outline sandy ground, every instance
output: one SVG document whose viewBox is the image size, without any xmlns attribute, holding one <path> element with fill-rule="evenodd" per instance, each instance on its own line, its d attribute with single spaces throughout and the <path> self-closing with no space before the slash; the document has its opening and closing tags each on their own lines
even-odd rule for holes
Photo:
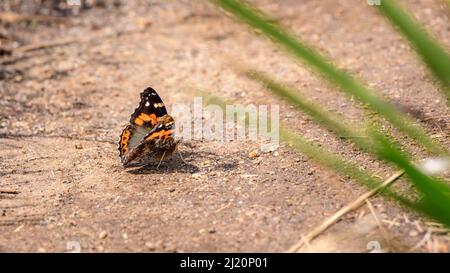
<svg viewBox="0 0 450 273">
<path fill-rule="evenodd" d="M 62 46 L 27 52 L 16 62 L 6 62 L 11 56 L 2 56 L 0 95 L 0 189 L 18 192 L 0 193 L 0 252 L 65 252 L 70 242 L 78 242 L 83 252 L 120 252 L 143 251 L 168 252 L 284 252 L 315 226 L 367 190 L 356 182 L 337 175 L 285 146 L 252 159 L 248 153 L 261 147 L 258 142 L 226 143 L 186 140 L 179 147 L 188 165 L 176 158 L 161 165 L 128 171 L 121 166 L 118 156 L 117 141 L 139 99 L 139 93 L 147 86 L 154 86 L 168 106 L 177 103 L 193 102 L 192 88 L 199 88 L 241 103 L 280 104 L 282 120 L 307 137 L 348 158 L 386 179 L 393 171 L 315 124 L 310 119 L 269 95 L 257 84 L 238 74 L 230 64 L 230 58 L 240 59 L 301 89 L 311 100 L 322 103 L 329 110 L 341 113 L 350 121 L 368 120 L 356 102 L 347 99 L 272 44 L 223 14 L 210 4 L 198 1 L 127 1 L 121 6 L 97 7 L 69 17 L 67 22 L 3 24 L 2 29 L 19 41 L 11 47 L 63 40 L 75 41 Z M 384 95 L 414 114 L 434 137 L 446 145 L 450 144 L 449 110 L 430 76 L 407 43 L 365 1 L 305 0 L 275 4 L 270 1 L 257 1 L 258 5 L 306 41 L 315 45 L 342 67 L 357 75 Z M 312 251 L 368 251 L 367 242 L 378 241 L 384 251 L 407 251 L 419 243 L 415 251 L 448 251 L 450 241 L 446 231 L 393 203 L 379 197 L 370 199 L 384 228 L 380 230 L 367 206 L 346 216 L 310 246 Z M 409 0 L 404 3 L 445 44 L 450 47 L 450 10 L 441 1 Z M 397 139 L 419 159 L 427 154 L 400 134 Z"/>
</svg>

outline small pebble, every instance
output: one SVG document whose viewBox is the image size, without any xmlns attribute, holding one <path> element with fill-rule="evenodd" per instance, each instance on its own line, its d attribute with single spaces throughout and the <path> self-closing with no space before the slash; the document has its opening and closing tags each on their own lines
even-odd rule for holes
<svg viewBox="0 0 450 273">
<path fill-rule="evenodd" d="M 150 242 L 146 242 L 145 245 L 149 250 L 154 250 L 156 249 L 156 245 L 154 243 Z"/>
<path fill-rule="evenodd" d="M 101 231 L 103 232 L 100 232 L 99 237 L 101 239 L 105 239 L 108 235 L 109 234 L 105 231 Z"/>
<path fill-rule="evenodd" d="M 259 153 L 258 150 L 254 150 L 250 152 L 248 156 L 253 159 L 259 157 Z"/>
<path fill-rule="evenodd" d="M 156 249 L 161 247 L 163 243 L 160 239 L 159 241 L 155 242 L 151 242 L 149 241 L 145 243 L 145 245 L 148 249 L 149 250 L 156 250 Z"/>
<path fill-rule="evenodd" d="M 41 247 L 41 248 L 38 249 L 37 252 L 42 253 L 46 253 L 47 252 L 46 249 Z"/>
</svg>

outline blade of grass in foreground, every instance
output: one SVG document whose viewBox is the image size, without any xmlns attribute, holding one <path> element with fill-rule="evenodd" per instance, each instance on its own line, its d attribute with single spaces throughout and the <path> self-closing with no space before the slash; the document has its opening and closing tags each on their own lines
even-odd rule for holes
<svg viewBox="0 0 450 273">
<path fill-rule="evenodd" d="M 365 132 L 358 132 L 342 121 L 343 117 L 339 115 L 332 116 L 329 112 L 313 102 L 309 102 L 299 94 L 297 90 L 293 90 L 285 85 L 271 78 L 267 75 L 259 71 L 252 69 L 244 70 L 244 75 L 263 84 L 268 90 L 285 100 L 299 110 L 310 116 L 313 120 L 327 128 L 329 130 L 333 132 L 339 137 L 344 137 L 349 138 L 363 149 L 367 151 L 371 150 L 371 146 L 366 139 Z M 355 128 L 363 128 L 360 126 L 352 126 Z"/>
<path fill-rule="evenodd" d="M 397 201 L 403 205 L 417 211 L 450 227 L 450 189 L 446 184 L 442 183 L 435 179 L 424 174 L 386 138 L 377 132 L 372 132 L 371 137 L 376 140 L 376 149 L 379 155 L 384 159 L 394 163 L 405 171 L 409 178 L 423 196 L 422 200 L 415 203 L 395 193 L 388 189 L 384 189 L 381 193 L 385 196 Z M 351 178 L 371 188 L 374 188 L 382 183 L 379 179 L 373 176 L 368 172 L 360 168 L 354 163 L 345 159 L 340 156 L 330 152 L 299 135 L 293 132 L 284 126 L 280 126 L 280 140 L 296 150 L 312 159 L 318 163 L 340 174 Z M 216 96 L 203 92 L 199 93 L 205 97 L 205 103 L 213 103 L 219 105 L 223 110 L 228 102 Z"/>
<path fill-rule="evenodd" d="M 342 175 L 350 178 L 372 189 L 382 184 L 382 181 L 372 175 L 367 171 L 362 169 L 355 163 L 347 160 L 336 154 L 330 152 L 299 135 L 293 132 L 284 126 L 280 126 L 280 141 L 287 144 L 298 152 L 302 153 L 320 164 Z M 225 110 L 227 104 L 232 104 L 232 103 L 221 98 L 210 94 L 204 91 L 198 90 L 196 93 L 204 98 L 204 103 L 207 104 L 212 103 L 219 106 Z M 382 193 L 406 206 L 411 207 L 412 203 L 408 200 L 400 196 L 388 189 L 384 189 Z"/>
<path fill-rule="evenodd" d="M 377 142 L 377 147 L 380 157 L 385 160 L 395 163 L 396 165 L 404 170 L 409 179 L 414 185 L 419 192 L 423 195 L 421 201 L 415 204 L 414 203 L 414 208 L 428 216 L 435 219 L 449 227 L 450 227 L 450 187 L 447 185 L 431 177 L 426 175 L 413 165 L 409 159 L 404 155 L 388 140 L 376 132 L 372 133 L 373 137 Z"/>
<path fill-rule="evenodd" d="M 378 7 L 382 13 L 388 18 L 393 25 L 397 26 L 401 33 L 413 44 L 415 49 L 422 59 L 428 66 L 435 76 L 442 84 L 444 93 L 447 98 L 447 103 L 450 107 L 450 56 L 442 46 L 426 32 L 426 30 L 402 9 L 395 1 L 389 0 L 383 0 Z"/>
<path fill-rule="evenodd" d="M 334 66 L 324 57 L 285 31 L 279 26 L 271 22 L 259 11 L 239 0 L 210 0 L 225 9 L 252 27 L 259 30 L 276 43 L 282 45 L 291 52 L 294 56 L 303 61 L 322 75 L 327 80 L 336 85 L 348 95 L 353 96 L 361 102 L 366 104 L 379 114 L 383 116 L 399 129 L 433 153 L 438 154 L 448 154 L 447 148 L 441 146 L 428 136 L 422 128 L 414 125 L 413 121 L 390 104 L 379 97 L 373 91 L 366 87 L 350 75 Z"/>
<path fill-rule="evenodd" d="M 401 203 L 439 221 L 445 221 L 444 216 L 450 214 L 450 188 L 446 185 L 436 180 L 421 173 L 405 155 L 401 155 L 399 151 L 391 146 L 387 146 L 382 149 L 375 147 L 374 140 L 377 145 L 382 139 L 385 143 L 393 143 L 388 138 L 377 131 L 368 135 L 368 140 L 361 142 L 353 141 L 367 151 L 375 155 L 379 155 L 381 150 L 385 160 L 398 163 L 397 165 L 405 169 L 414 183 L 418 190 L 426 196 L 420 203 L 409 203 L 402 198 Z M 298 97 L 297 92 L 294 92 L 280 83 L 275 81 L 265 74 L 255 70 L 248 70 L 243 72 L 250 78 L 257 80 L 266 85 L 267 88 L 277 95 L 287 100 L 298 109 L 310 115 L 311 118 L 335 132 L 348 133 L 353 133 L 353 130 L 346 125 L 335 119 L 325 110 L 318 106 L 308 102 Z M 324 151 L 292 132 L 285 128 L 281 129 L 281 140 L 290 142 L 294 148 L 321 163 L 342 174 L 346 174 L 353 178 L 357 177 L 361 180 L 361 173 L 357 170 L 353 170 L 352 166 L 331 154 Z M 394 160 L 391 158 L 395 156 Z"/>
</svg>

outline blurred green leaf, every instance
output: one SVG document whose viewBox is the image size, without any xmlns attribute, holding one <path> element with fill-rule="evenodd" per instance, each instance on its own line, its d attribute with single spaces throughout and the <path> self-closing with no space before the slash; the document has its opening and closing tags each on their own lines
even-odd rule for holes
<svg viewBox="0 0 450 273">
<path fill-rule="evenodd" d="M 372 189 L 382 184 L 382 181 L 365 170 L 355 163 L 344 158 L 339 155 L 330 152 L 289 129 L 286 126 L 280 125 L 280 141 L 288 145 L 297 151 L 307 156 L 316 162 L 342 175 L 350 178 Z M 206 105 L 212 103 L 219 106 L 225 110 L 225 105 L 234 103 L 232 101 L 228 101 L 204 91 L 198 89 L 195 93 L 203 97 L 203 101 Z M 412 207 L 413 205 L 410 201 L 388 189 L 383 189 L 382 194 L 397 201 L 406 206 Z"/>
<path fill-rule="evenodd" d="M 425 29 L 418 23 L 394 1 L 390 0 L 382 0 L 381 5 L 377 5 L 382 13 L 388 18 L 409 41 L 412 44 L 419 55 L 436 77 L 442 84 L 444 92 L 447 98 L 448 105 L 450 106 L 450 56 L 446 50 L 433 38 L 429 35 Z"/>
<path fill-rule="evenodd" d="M 270 21 L 267 18 L 262 12 L 239 0 L 211 0 L 243 21 L 271 39 L 276 43 L 283 46 L 291 52 L 294 56 L 303 61 L 322 75 L 327 80 L 336 85 L 348 95 L 353 96 L 361 102 L 366 104 L 379 114 L 383 116 L 402 131 L 432 152 L 436 154 L 444 154 L 448 153 L 447 149 L 441 146 L 431 139 L 421 127 L 415 126 L 413 121 L 394 107 L 389 103 L 382 99 L 372 91 L 344 71 L 337 68 L 323 56 L 318 53 L 301 41 L 285 31 L 281 27 Z"/>
<path fill-rule="evenodd" d="M 377 132 L 373 132 L 372 135 L 377 143 L 377 149 L 379 154 L 382 159 L 395 163 L 399 167 L 403 169 L 411 182 L 413 183 L 415 187 L 422 195 L 421 201 L 414 205 L 414 208 L 450 227 L 450 187 L 446 184 L 425 174 L 414 165 L 411 162 L 399 149 L 386 138 Z"/>
<path fill-rule="evenodd" d="M 366 139 L 367 137 L 363 130 L 358 131 L 352 128 L 362 128 L 361 126 L 350 126 L 344 122 L 344 118 L 338 114 L 331 114 L 325 109 L 301 96 L 299 91 L 288 87 L 280 82 L 276 81 L 266 74 L 253 69 L 244 70 L 244 74 L 249 78 L 257 81 L 264 85 L 271 92 L 285 100 L 297 109 L 309 115 L 313 120 L 327 128 L 329 130 L 335 133 L 338 137 L 342 137 L 350 139 L 362 148 L 370 151 L 371 147 Z"/>
</svg>

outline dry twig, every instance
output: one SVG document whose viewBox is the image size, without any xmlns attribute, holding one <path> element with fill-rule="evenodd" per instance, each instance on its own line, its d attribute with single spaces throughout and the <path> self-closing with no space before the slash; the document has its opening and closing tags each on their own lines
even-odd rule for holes
<svg viewBox="0 0 450 273">
<path fill-rule="evenodd" d="M 298 242 L 291 247 L 287 252 L 298 252 L 303 246 L 307 244 L 338 221 L 341 217 L 349 212 L 354 210 L 360 207 L 365 204 L 366 200 L 374 195 L 389 185 L 403 175 L 404 171 L 402 170 L 395 173 L 377 187 L 362 195 L 336 212 L 336 213 L 327 219 L 322 223 L 311 231 Z"/>
<path fill-rule="evenodd" d="M 0 194 L 19 194 L 20 192 L 16 190 L 2 189 L 0 189 Z"/>
<path fill-rule="evenodd" d="M 391 248 L 391 241 L 390 236 L 388 232 L 379 219 L 373 206 L 371 202 L 367 199 L 365 201 L 369 209 L 375 220 L 377 225 L 380 229 L 383 236 L 388 245 L 389 248 Z"/>
<path fill-rule="evenodd" d="M 52 16 L 42 15 L 38 15 L 20 14 L 12 12 L 0 12 L 0 20 L 1 22 L 10 23 L 15 23 L 23 21 L 31 21 L 52 22 L 68 22 L 68 18 L 64 17 Z"/>
<path fill-rule="evenodd" d="M 79 40 L 75 39 L 64 39 L 66 40 L 61 40 L 50 42 L 39 43 L 35 44 L 31 44 L 19 47 L 13 50 L 14 53 L 18 53 L 18 54 L 32 51 L 36 50 L 49 48 L 67 45 L 70 44 L 75 43 Z"/>
</svg>

